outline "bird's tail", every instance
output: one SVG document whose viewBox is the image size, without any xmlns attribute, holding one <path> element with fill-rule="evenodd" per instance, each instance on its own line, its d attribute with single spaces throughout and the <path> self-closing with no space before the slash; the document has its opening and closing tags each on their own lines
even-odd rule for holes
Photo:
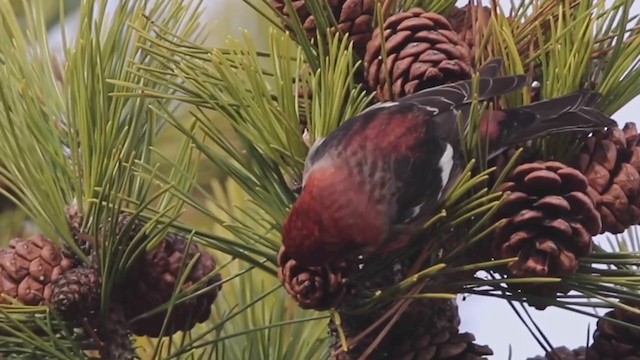
<svg viewBox="0 0 640 360">
<path fill-rule="evenodd" d="M 618 125 L 614 120 L 594 108 L 600 98 L 600 94 L 590 91 L 580 91 L 568 95 L 535 103 L 517 108 L 504 110 L 505 117 L 501 124 L 500 145 L 506 147 L 551 134 L 574 131 L 592 131 Z"/>
</svg>

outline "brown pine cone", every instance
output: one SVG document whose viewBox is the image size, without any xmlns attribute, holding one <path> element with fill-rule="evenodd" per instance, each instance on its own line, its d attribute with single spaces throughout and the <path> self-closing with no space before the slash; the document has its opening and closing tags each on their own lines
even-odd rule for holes
<svg viewBox="0 0 640 360">
<path fill-rule="evenodd" d="M 294 298 L 301 308 L 306 309 L 314 309 L 320 311 L 327 310 L 337 305 L 345 292 L 345 289 L 343 285 L 344 267 L 341 266 L 329 265 L 321 267 L 302 267 L 293 259 L 287 254 L 285 248 L 281 247 L 277 257 L 279 267 L 278 272 L 278 276 L 288 294 Z"/>
<path fill-rule="evenodd" d="M 640 359 L 640 331 L 622 325 L 616 324 L 608 319 L 620 320 L 633 325 L 640 326 L 640 315 L 619 308 L 615 308 L 607 313 L 604 317 L 599 319 L 597 323 L 597 328 L 593 336 L 593 342 L 587 351 L 587 359 L 593 360 L 600 359 Z M 640 303 L 632 304 L 628 302 L 624 304 L 640 310 Z"/>
<path fill-rule="evenodd" d="M 603 227 L 600 232 L 620 233 L 633 225 L 640 224 L 640 147 L 637 129 L 635 123 L 626 123 L 623 129 L 615 128 L 609 130 L 605 133 L 599 133 L 588 139 L 576 162 L 576 168 L 585 174 L 588 180 L 589 188 L 589 194 L 595 202 L 596 207 L 602 218 Z"/>
<path fill-rule="evenodd" d="M 365 77 L 370 87 L 376 90 L 377 99 L 383 101 L 397 99 L 423 89 L 470 78 L 472 74 L 470 51 L 468 47 L 453 30 L 447 19 L 437 13 L 429 13 L 417 7 L 405 12 L 399 13 L 389 17 L 384 24 L 384 41 L 377 27 L 368 45 L 364 61 Z M 385 67 L 382 51 L 383 40 L 387 58 Z"/>
<path fill-rule="evenodd" d="M 411 340 L 401 344 L 396 350 L 397 352 L 389 359 L 406 360 L 457 359 L 461 360 L 484 359 L 488 358 L 485 356 L 493 355 L 493 351 L 487 346 L 481 346 L 474 343 L 475 339 L 474 335 L 470 333 L 458 333 L 457 330 L 452 334 L 446 332 L 434 333 L 423 327 L 412 329 Z"/>
<path fill-rule="evenodd" d="M 122 296 L 125 304 L 124 311 L 128 320 L 132 321 L 130 329 L 134 334 L 158 337 L 168 311 L 162 311 L 149 316 L 134 319 L 170 301 L 177 283 L 184 276 L 180 271 L 182 267 L 186 267 L 198 253 L 199 258 L 188 275 L 179 293 L 183 292 L 191 288 L 206 276 L 215 271 L 216 264 L 212 256 L 195 244 L 191 244 L 187 249 L 188 242 L 184 237 L 169 233 L 158 247 L 148 252 L 138 259 L 121 287 Z M 221 288 L 221 278 L 219 274 L 208 280 L 203 286 L 208 286 L 219 283 L 207 292 L 181 302 L 175 305 L 169 318 L 163 336 L 169 336 L 178 331 L 186 331 L 191 329 L 197 324 L 209 319 L 211 312 L 211 306 Z"/>
<path fill-rule="evenodd" d="M 493 353 L 489 347 L 474 344 L 475 338 L 471 333 L 459 333 L 460 319 L 457 305 L 455 300 L 417 300 L 412 302 L 372 353 L 366 358 L 370 360 L 449 359 L 481 359 Z M 339 342 L 334 343 L 334 351 L 333 360 L 343 360 L 360 359 L 364 357 L 364 353 L 379 334 L 379 332 L 372 332 L 359 343 L 347 352 L 340 351 L 341 347 Z M 342 326 L 348 339 L 360 333 L 354 332 L 355 328 L 366 329 L 371 322 L 377 320 L 384 312 L 372 316 L 356 315 L 345 313 L 341 314 Z"/>
<path fill-rule="evenodd" d="M 586 359 L 586 347 L 580 347 L 572 350 L 564 346 L 560 346 L 562 347 L 557 347 L 543 356 L 538 356 L 529 358 L 526 360 L 582 360 Z"/>
<path fill-rule="evenodd" d="M 539 162 L 520 165 L 514 170 L 505 183 L 501 185 L 501 190 L 507 193 L 507 199 L 498 211 L 497 220 L 508 219 L 496 229 L 492 246 L 493 256 L 499 259 L 515 257 L 519 259 L 508 266 L 510 274 L 516 276 L 553 276 L 574 274 L 578 267 L 578 259 L 589 254 L 592 249 L 592 235 L 598 234 L 601 228 L 601 221 L 592 201 L 587 194 L 587 179 L 579 171 L 557 162 Z"/>
<path fill-rule="evenodd" d="M 67 215 L 67 219 L 72 237 L 74 241 L 83 254 L 86 255 L 91 263 L 96 264 L 97 262 L 95 250 L 95 243 L 94 239 L 83 231 L 82 227 L 83 217 L 76 202 L 67 207 L 66 211 Z M 79 257 L 69 248 L 65 247 L 63 250 L 65 256 L 72 258 L 77 263 L 81 262 Z"/>
<path fill-rule="evenodd" d="M 61 315 L 63 319 L 71 321 L 89 317 L 98 310 L 100 304 L 101 286 L 101 278 L 97 270 L 91 268 L 79 267 L 65 272 L 52 283 L 51 305 Z"/>
<path fill-rule="evenodd" d="M 52 282 L 58 278 L 64 273 L 75 267 L 75 263 L 70 259 L 64 256 L 56 246 L 42 235 L 36 235 L 26 240 L 17 238 L 10 241 L 8 248 L 0 249 L 0 304 L 9 302 L 3 295 L 15 298 L 23 304 L 32 306 L 49 304 L 51 298 Z"/>
<path fill-rule="evenodd" d="M 422 359 L 428 360 L 433 359 L 485 359 L 485 356 L 494 354 L 488 346 L 481 346 L 474 343 L 476 337 L 470 333 L 459 333 L 460 320 L 457 303 L 453 300 L 432 300 L 430 301 L 416 301 L 412 303 L 396 328 L 392 338 L 388 340 L 394 344 L 391 359 L 405 360 Z"/>
<path fill-rule="evenodd" d="M 469 4 L 461 8 L 455 7 L 448 18 L 453 30 L 457 33 L 460 39 L 467 44 L 470 49 L 471 59 L 475 59 L 476 50 L 477 46 L 480 46 L 485 33 L 492 15 L 490 7 L 474 5 Z"/>
<path fill-rule="evenodd" d="M 366 46 L 371 37 L 376 3 L 377 0 L 326 0 L 327 5 L 330 7 L 332 14 L 337 24 L 337 30 L 344 34 L 348 33 L 354 45 L 354 50 L 357 55 L 364 56 Z M 304 0 L 293 0 L 292 4 L 306 34 L 310 39 L 315 40 L 316 36 L 316 21 L 307 8 Z M 286 29 L 291 31 L 293 20 L 284 0 L 270 0 L 271 5 L 282 17 L 283 22 Z"/>
</svg>

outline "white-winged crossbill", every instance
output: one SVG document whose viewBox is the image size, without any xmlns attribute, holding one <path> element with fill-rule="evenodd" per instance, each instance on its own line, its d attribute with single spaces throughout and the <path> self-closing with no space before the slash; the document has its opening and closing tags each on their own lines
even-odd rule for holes
<svg viewBox="0 0 640 360">
<path fill-rule="evenodd" d="M 377 104 L 345 122 L 327 137 L 316 142 L 307 156 L 300 195 L 290 211 L 283 228 L 283 243 L 288 254 L 303 266 L 320 266 L 349 256 L 364 255 L 397 249 L 415 237 L 443 200 L 449 187 L 456 182 L 463 166 L 458 115 L 467 126 L 474 93 L 472 79 L 424 90 L 393 102 Z M 493 152 L 533 139 L 560 132 L 589 131 L 615 126 L 615 121 L 593 108 L 601 96 L 589 90 L 512 109 L 485 111 L 480 119 L 481 137 Z M 529 82 L 525 75 L 495 77 L 502 62 L 497 58 L 482 69 L 477 82 L 478 100 L 487 100 L 522 88 Z"/>
</svg>

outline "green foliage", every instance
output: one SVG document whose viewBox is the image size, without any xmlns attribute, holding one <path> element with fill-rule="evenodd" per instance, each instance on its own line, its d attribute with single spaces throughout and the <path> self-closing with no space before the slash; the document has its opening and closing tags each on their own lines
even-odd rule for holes
<svg viewBox="0 0 640 360">
<path fill-rule="evenodd" d="M 336 22 L 320 0 L 306 1 L 320 28 L 316 39 L 308 39 L 295 16 L 291 35 L 286 33 L 265 0 L 243 1 L 274 24 L 267 34 L 267 51 L 261 51 L 249 33 L 213 49 L 201 45 L 200 3 L 175 1 L 121 1 L 108 23 L 104 5 L 95 1 L 82 2 L 79 37 L 66 47 L 64 68 L 57 68 L 48 51 L 42 11 L 37 6 L 25 16 L 26 32 L 6 0 L 0 0 L 0 131 L 1 180 L 9 185 L 12 197 L 47 236 L 76 249 L 68 229 L 65 207 L 76 202 L 83 214 L 83 229 L 99 241 L 99 267 L 104 277 L 102 313 L 107 309 L 110 292 L 140 254 L 156 245 L 168 230 L 178 231 L 216 252 L 225 283 L 210 320 L 190 332 L 156 340 L 137 338 L 144 358 L 327 358 L 331 339 L 326 329 L 328 314 L 301 311 L 282 290 L 276 275 L 281 226 L 295 197 L 291 188 L 301 177 L 308 148 L 299 121 L 305 118 L 312 142 L 331 133 L 335 128 L 370 105 L 373 96 L 352 79 L 361 69 L 348 39 L 329 30 Z M 609 251 L 602 249 L 581 261 L 579 272 L 569 277 L 506 279 L 502 268 L 514 259 L 469 264 L 465 256 L 498 225 L 489 223 L 504 196 L 487 183 L 495 169 L 486 169 L 486 151 L 477 140 L 478 115 L 483 105 L 475 103 L 471 130 L 464 139 L 468 166 L 439 213 L 425 225 L 425 239 L 398 256 L 419 255 L 415 272 L 395 286 L 378 291 L 361 304 L 360 312 L 414 298 L 450 298 L 461 292 L 499 297 L 511 302 L 534 301 L 593 316 L 589 309 L 616 307 L 618 299 L 638 299 L 639 236 L 632 234 Z M 638 32 L 629 32 L 631 0 L 619 0 L 609 9 L 601 2 L 569 3 L 531 0 L 514 9 L 512 20 L 499 13 L 493 15 L 483 47 L 483 57 L 500 56 L 506 60 L 505 74 L 542 71 L 543 97 L 548 98 L 576 90 L 592 79 L 604 96 L 599 108 L 610 114 L 640 93 L 639 69 L 640 39 Z M 80 358 L 93 340 L 70 332 L 68 325 L 51 315 L 47 308 L 0 305 L 0 339 L 12 351 L 24 351 L 41 358 Z M 506 286 L 519 283 L 529 285 L 556 283 L 576 292 L 551 300 Z M 204 167 L 216 167 L 229 177 L 226 183 L 196 184 L 198 159 Z M 123 209 L 148 222 L 139 235 L 126 228 L 117 238 L 118 217 Z M 453 5 L 449 0 L 430 2 L 416 0 L 386 3 L 396 10 L 419 5 L 433 11 L 444 11 Z M 168 125 L 181 136 L 180 146 L 170 157 L 156 141 Z M 491 274 L 490 278 L 468 277 L 434 289 L 429 286 L 441 276 L 463 273 L 472 274 L 481 269 Z M 551 157 L 568 139 L 557 137 L 539 144 Z M 529 102 L 527 90 L 502 99 L 508 107 Z M 198 214 L 208 224 L 195 226 L 181 217 L 187 210 Z M 194 293 L 175 298 L 157 310 L 170 309 Z M 372 267 L 360 276 L 374 276 L 376 267 Z"/>
</svg>

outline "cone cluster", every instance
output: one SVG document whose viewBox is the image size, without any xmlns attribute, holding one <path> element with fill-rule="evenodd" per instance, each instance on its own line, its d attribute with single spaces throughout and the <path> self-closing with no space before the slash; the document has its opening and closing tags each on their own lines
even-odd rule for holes
<svg viewBox="0 0 640 360">
<path fill-rule="evenodd" d="M 128 322 L 125 330 L 136 334 L 154 337 L 159 336 L 169 309 L 147 315 L 160 306 L 168 307 L 179 281 L 182 285 L 177 291 L 177 298 L 189 295 L 188 299 L 178 300 L 166 322 L 164 337 L 179 331 L 191 330 L 196 324 L 209 319 L 212 304 L 221 288 L 221 275 L 215 274 L 216 264 L 212 256 L 196 244 L 189 244 L 186 238 L 170 232 L 157 247 L 141 255 L 134 263 L 130 272 L 124 275 L 122 283 L 116 284 L 111 302 L 123 304 L 120 315 Z M 12 239 L 8 248 L 0 249 L 0 304 L 7 303 L 14 299 L 25 305 L 50 305 L 65 321 L 78 322 L 83 319 L 96 320 L 102 297 L 102 277 L 95 264 L 83 264 L 67 249 L 61 249 L 40 234 L 27 239 Z M 83 241 L 89 236 L 81 230 L 82 216 L 70 206 L 69 223 L 74 239 L 90 259 L 95 259 L 94 242 Z M 144 229 L 144 223 L 123 213 L 116 228 L 116 236 L 128 236 L 131 242 Z M 187 292 L 192 290 L 199 291 L 195 296 Z"/>
<path fill-rule="evenodd" d="M 354 81 L 363 83 L 375 93 L 378 100 L 383 101 L 397 99 L 423 89 L 470 78 L 472 73 L 472 50 L 487 25 L 490 14 L 485 7 L 472 6 L 454 10 L 449 19 L 439 14 L 425 11 L 419 8 L 415 8 L 389 15 L 387 6 L 382 7 L 385 17 L 382 31 L 374 25 L 376 5 L 386 3 L 380 0 L 327 0 L 320 2 L 326 5 L 337 24 L 335 30 L 348 34 L 353 43 L 355 55 L 364 60 L 364 75 L 361 71 L 356 72 Z M 286 29 L 291 31 L 294 21 L 293 12 L 297 15 L 308 38 L 315 40 L 317 29 L 316 20 L 309 10 L 305 0 L 292 1 L 293 8 L 289 8 L 284 0 L 270 0 L 271 5 L 283 22 Z"/>
<path fill-rule="evenodd" d="M 576 168 L 586 175 L 589 187 L 588 193 L 595 203 L 597 210 L 601 216 L 603 225 L 600 232 L 621 233 L 631 226 L 640 223 L 640 149 L 638 132 L 635 123 L 627 123 L 622 129 L 616 128 L 611 129 L 604 133 L 594 134 L 585 144 L 576 162 Z"/>
</svg>

